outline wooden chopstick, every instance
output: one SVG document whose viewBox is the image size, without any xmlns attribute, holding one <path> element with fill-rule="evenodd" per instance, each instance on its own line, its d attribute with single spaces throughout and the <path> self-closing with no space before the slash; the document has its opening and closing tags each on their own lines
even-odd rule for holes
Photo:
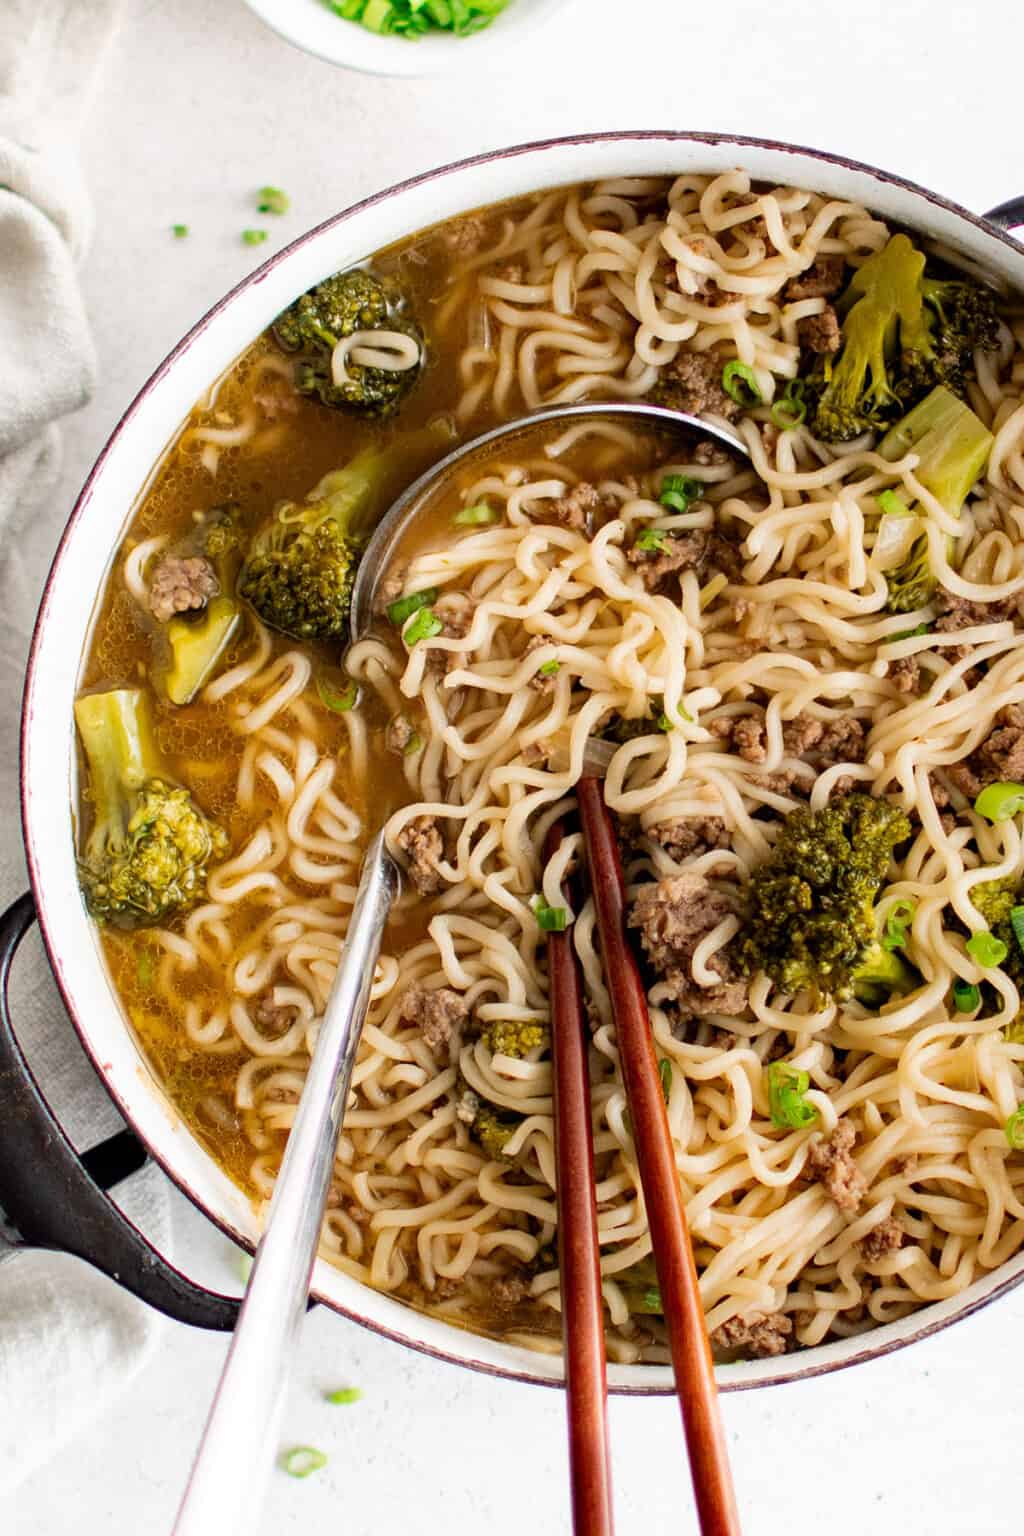
<svg viewBox="0 0 1024 1536">
<path fill-rule="evenodd" d="M 607 1383 L 594 1172 L 587 1037 L 580 972 L 570 932 L 551 932 L 547 942 L 552 1028 L 552 1054 L 563 1353 L 565 1364 L 573 1529 L 577 1536 L 611 1536 L 613 1528 L 607 1420 Z M 545 843 L 545 863 L 563 841 L 561 824 L 553 826 Z"/>
<path fill-rule="evenodd" d="M 703 1536 L 739 1536 L 740 1529 L 729 1461 L 720 1416 L 711 1354 L 652 1035 L 644 986 L 626 934 L 625 885 L 617 841 L 600 780 L 585 775 L 576 786 L 605 972 L 611 998 L 623 1077 L 684 1428 L 699 1519 Z"/>
</svg>

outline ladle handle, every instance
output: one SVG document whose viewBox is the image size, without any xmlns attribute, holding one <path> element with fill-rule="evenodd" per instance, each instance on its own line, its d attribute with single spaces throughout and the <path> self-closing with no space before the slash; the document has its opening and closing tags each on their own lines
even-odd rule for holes
<svg viewBox="0 0 1024 1536">
<path fill-rule="evenodd" d="M 273 1195 L 264 1235 L 258 1246 L 246 1294 L 174 1530 L 174 1536 L 232 1536 L 253 1530 L 254 1514 L 273 1455 L 291 1362 L 303 1315 L 355 1059 L 386 919 L 399 888 L 399 875 L 380 834 L 365 856 L 347 937 Z"/>
</svg>

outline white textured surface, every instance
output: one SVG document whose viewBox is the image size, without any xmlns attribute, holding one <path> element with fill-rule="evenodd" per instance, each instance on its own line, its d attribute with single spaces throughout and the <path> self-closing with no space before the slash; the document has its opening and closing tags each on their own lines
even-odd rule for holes
<svg viewBox="0 0 1024 1536">
<path fill-rule="evenodd" d="M 98 237 L 84 277 L 102 368 L 96 401 L 66 426 L 65 506 L 120 411 L 188 324 L 261 256 L 238 242 L 243 226 L 264 223 L 281 241 L 358 197 L 422 168 L 494 145 L 556 133 L 624 126 L 719 128 L 796 140 L 884 164 L 978 209 L 1024 190 L 1016 100 L 1024 16 L 1009 0 L 938 14 L 932 0 L 860 0 L 855 22 L 835 0 L 739 0 L 712 13 L 679 0 L 586 0 L 576 14 L 581 41 L 556 17 L 534 59 L 528 51 L 482 78 L 402 83 L 343 74 L 289 49 L 229 0 L 133 1 L 83 146 L 98 213 Z M 1015 1431 L 1024 1403 L 1016 1342 L 1024 1322 L 1023 1294 L 911 1351 L 824 1381 L 727 1399 L 724 1406 L 747 1536 L 775 1536 L 800 1524 L 833 1532 L 1004 1533 L 1018 1526 L 1021 1489 Z M 568 1529 L 560 1395 L 493 1382 L 423 1360 L 322 1312 L 309 1319 L 285 1419 L 287 1441 L 317 1444 L 331 1455 L 327 1468 L 304 1482 L 274 1476 L 261 1529 L 268 1533 L 340 1528 L 386 1536 L 487 1531 L 488 1536 L 543 1536 Z M 12 1536 L 166 1530 L 224 1350 L 224 1340 L 171 1329 L 159 1357 L 125 1400 L 11 1503 L 0 1503 L 0 1529 Z M 626 1534 L 694 1531 L 677 1409 L 669 1402 L 615 1402 L 612 1412 L 618 1530 Z M 224 1242 L 182 1201 L 176 1201 L 177 1254 L 199 1277 L 228 1288 L 233 1274 Z M 284 220 L 259 220 L 250 193 L 267 180 L 288 188 L 294 211 Z M 29 536 L 23 555 L 28 580 L 41 581 L 51 541 Z M 367 1394 L 356 1407 L 330 1408 L 321 1391 L 355 1383 Z M 167 231 L 173 221 L 191 225 L 190 239 L 176 243 Z M 998 32 L 983 34 L 985 12 Z"/>
</svg>

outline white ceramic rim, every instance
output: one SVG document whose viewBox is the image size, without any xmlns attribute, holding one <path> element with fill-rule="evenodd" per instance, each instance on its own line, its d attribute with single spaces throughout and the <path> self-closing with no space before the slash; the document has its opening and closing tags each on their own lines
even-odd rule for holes
<svg viewBox="0 0 1024 1536">
<path fill-rule="evenodd" d="M 739 136 L 665 131 L 626 131 L 551 140 L 491 152 L 413 178 L 346 209 L 275 254 L 217 303 L 186 335 L 145 384 L 109 437 L 74 506 L 50 571 L 34 632 L 25 685 L 21 746 L 22 815 L 29 872 L 43 937 L 58 986 L 83 1046 L 122 1114 L 183 1193 L 230 1237 L 251 1250 L 258 1234 L 254 1214 L 245 1197 L 216 1166 L 184 1126 L 153 1076 L 120 1010 L 78 893 L 69 806 L 74 748 L 72 706 L 95 594 L 100 590 L 132 508 L 195 400 L 292 298 L 325 276 L 422 227 L 480 206 L 540 189 L 613 176 L 716 172 L 742 165 L 757 179 L 807 186 L 864 203 L 878 213 L 944 242 L 1024 290 L 1024 247 L 976 216 L 927 190 L 863 164 L 799 147 Z M 317 1298 L 355 1321 L 419 1351 L 487 1373 L 543 1385 L 562 1384 L 562 1360 L 480 1337 L 425 1316 L 318 1260 L 311 1289 Z M 778 1358 L 719 1367 L 719 1386 L 727 1391 L 804 1379 L 886 1354 L 926 1337 L 1004 1294 L 1024 1278 L 1024 1252 L 961 1294 L 861 1336 Z M 669 1367 L 609 1365 L 609 1390 L 640 1396 L 674 1391 Z"/>
</svg>

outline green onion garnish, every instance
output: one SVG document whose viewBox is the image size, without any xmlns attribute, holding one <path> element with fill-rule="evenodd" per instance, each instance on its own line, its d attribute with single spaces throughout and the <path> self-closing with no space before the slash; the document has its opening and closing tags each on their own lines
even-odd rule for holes
<svg viewBox="0 0 1024 1536">
<path fill-rule="evenodd" d="M 241 238 L 243 243 L 249 246 L 255 246 L 264 243 L 268 238 L 268 232 L 265 230 L 250 228 L 242 231 Z"/>
<path fill-rule="evenodd" d="M 772 1123 L 780 1128 L 802 1129 L 814 1122 L 818 1115 L 816 1108 L 805 1101 L 804 1096 L 810 1085 L 809 1073 L 794 1067 L 789 1063 L 778 1061 L 766 1067 L 766 1074 Z"/>
<path fill-rule="evenodd" d="M 390 604 L 386 610 L 388 618 L 395 627 L 401 628 L 410 617 L 421 609 L 430 606 L 439 596 L 438 589 L 428 588 L 401 598 Z"/>
<path fill-rule="evenodd" d="M 734 359 L 725 364 L 722 375 L 722 387 L 727 395 L 737 404 L 745 408 L 762 403 L 763 398 L 759 389 L 753 369 L 738 360 Z"/>
<path fill-rule="evenodd" d="M 561 663 L 556 659 L 552 659 L 542 664 L 538 669 L 538 675 L 546 677 L 551 677 L 557 674 L 560 669 Z"/>
<path fill-rule="evenodd" d="M 190 231 L 188 225 L 181 223 L 177 223 L 171 226 L 173 237 L 179 239 L 184 239 L 189 235 Z"/>
<path fill-rule="evenodd" d="M 143 948 L 137 956 L 136 969 L 138 985 L 144 989 L 149 989 L 152 985 L 154 974 L 154 960 L 152 951 L 148 948 Z"/>
<path fill-rule="evenodd" d="M 354 680 L 350 680 L 343 690 L 336 690 L 323 675 L 317 675 L 315 680 L 317 692 L 322 703 L 330 710 L 337 713 L 346 713 L 354 707 L 358 698 L 358 686 Z"/>
<path fill-rule="evenodd" d="M 481 502 L 461 509 L 453 516 L 453 524 L 457 526 L 476 526 L 489 524 L 497 521 L 500 515 L 497 510 L 485 503 Z"/>
<path fill-rule="evenodd" d="M 1018 946 L 1024 953 L 1024 906 L 1017 906 L 1011 909 L 1010 916 L 1011 926 Z"/>
<path fill-rule="evenodd" d="M 915 903 L 907 899 L 901 899 L 894 903 L 887 915 L 885 929 L 881 939 L 882 947 L 891 951 L 905 947 L 908 939 L 908 926 L 911 922 L 916 911 Z"/>
<path fill-rule="evenodd" d="M 280 1465 L 293 1478 L 304 1478 L 327 1464 L 328 1457 L 321 1450 L 308 1446 L 298 1446 L 282 1454 Z"/>
<path fill-rule="evenodd" d="M 566 907 L 551 907 L 539 901 L 533 908 L 538 926 L 543 930 L 549 932 L 561 932 L 566 930 L 568 923 L 568 913 Z"/>
<path fill-rule="evenodd" d="M 954 1002 L 958 1013 L 971 1013 L 979 1006 L 981 998 L 980 989 L 974 984 L 966 982 L 958 978 L 953 984 L 952 990 Z"/>
<path fill-rule="evenodd" d="M 655 723 L 657 729 L 663 733 L 670 733 L 674 728 L 673 723 L 665 712 L 661 712 L 656 718 Z"/>
<path fill-rule="evenodd" d="M 875 499 L 882 513 L 886 515 L 902 518 L 911 515 L 910 509 L 902 499 L 893 490 L 886 490 L 879 493 Z"/>
<path fill-rule="evenodd" d="M 409 757 L 416 754 L 422 749 L 423 743 L 421 736 L 415 731 L 410 737 L 403 749 L 403 757 Z"/>
<path fill-rule="evenodd" d="M 403 641 L 410 648 L 422 640 L 431 638 L 441 633 L 444 627 L 443 621 L 438 618 L 428 606 L 421 609 L 403 631 Z"/>
<path fill-rule="evenodd" d="M 700 498 L 704 489 L 702 482 L 689 477 L 672 474 L 664 477 L 660 488 L 659 499 L 661 504 L 679 513 L 685 513 L 693 501 Z"/>
<path fill-rule="evenodd" d="M 1024 1103 L 1008 1119 L 1004 1128 L 1007 1141 L 1012 1151 L 1024 1150 Z"/>
<path fill-rule="evenodd" d="M 928 622 L 924 622 L 914 628 L 887 636 L 882 643 L 887 644 L 906 639 L 920 636 L 929 633 L 932 627 Z"/>
<path fill-rule="evenodd" d="M 1012 782 L 999 782 L 988 785 L 977 797 L 974 804 L 975 811 L 989 820 L 996 823 L 1009 820 L 1024 810 L 1024 784 Z"/>
<path fill-rule="evenodd" d="M 660 1289 L 656 1287 L 651 1287 L 644 1292 L 642 1300 L 643 1310 L 647 1313 L 658 1314 L 662 1313 L 663 1307 Z"/>
<path fill-rule="evenodd" d="M 287 195 L 282 189 L 270 186 L 264 186 L 258 191 L 257 211 L 264 214 L 283 215 L 289 210 L 290 201 Z"/>
<path fill-rule="evenodd" d="M 1008 951 L 1005 943 L 987 929 L 973 934 L 966 942 L 967 953 L 983 968 L 999 966 L 1006 959 Z"/>
<path fill-rule="evenodd" d="M 635 541 L 635 547 L 644 552 L 651 553 L 666 550 L 669 536 L 661 530 L 646 527 L 638 536 Z"/>
<path fill-rule="evenodd" d="M 415 40 L 432 30 L 448 31 L 459 37 L 470 35 L 490 25 L 506 7 L 510 0 L 325 0 L 337 16 L 357 23 L 375 33 Z"/>
<path fill-rule="evenodd" d="M 361 1400 L 363 1394 L 361 1389 L 354 1387 L 347 1387 L 338 1389 L 325 1395 L 325 1400 L 329 1403 L 335 1405 L 349 1405 Z"/>
<path fill-rule="evenodd" d="M 770 419 L 775 426 L 783 432 L 791 430 L 804 422 L 807 412 L 807 406 L 804 398 L 805 388 L 804 380 L 798 378 L 789 381 L 781 397 L 773 403 L 770 409 Z"/>
<path fill-rule="evenodd" d="M 673 1064 L 668 1058 L 661 1058 L 658 1063 L 658 1068 L 663 1094 L 666 1104 L 668 1104 L 673 1080 Z"/>
</svg>

